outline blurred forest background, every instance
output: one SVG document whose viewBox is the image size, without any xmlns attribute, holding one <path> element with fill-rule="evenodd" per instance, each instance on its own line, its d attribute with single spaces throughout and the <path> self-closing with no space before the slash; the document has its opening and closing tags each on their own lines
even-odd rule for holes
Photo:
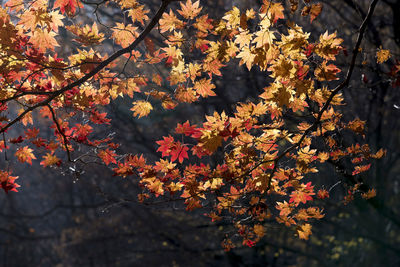
<svg viewBox="0 0 400 267">
<path fill-rule="evenodd" d="M 370 144 L 372 150 L 387 149 L 387 156 L 374 162 L 371 169 L 362 175 L 362 179 L 377 190 L 377 197 L 369 201 L 357 198 L 348 205 L 341 204 L 345 191 L 339 182 L 349 175 L 343 166 L 329 165 L 313 176 L 316 185 L 336 186 L 331 191 L 331 199 L 322 203 L 326 217 L 313 224 L 313 234 L 308 241 L 299 240 L 289 228 L 272 221 L 268 223 L 266 236 L 253 248 L 241 247 L 226 253 L 219 244 L 232 226 L 223 222 L 213 223 L 203 215 L 204 211 L 186 212 L 182 203 L 154 199 L 153 204 L 143 205 L 134 200 L 140 189 L 134 176 L 124 178 L 112 176 L 112 171 L 99 164 L 77 166 L 78 170 L 43 168 L 37 163 L 14 172 L 22 178 L 18 181 L 22 186 L 19 193 L 0 194 L 0 266 L 400 266 L 400 119 L 400 89 L 388 74 L 396 59 L 400 59 L 400 0 L 381 0 L 378 5 L 362 43 L 363 51 L 350 85 L 343 92 L 346 104 L 342 109 L 343 117 L 350 119 L 357 117 L 367 122 L 365 141 Z M 121 144 L 120 152 L 144 154 L 151 160 L 160 157 L 155 142 L 168 134 L 177 124 L 185 121 L 200 124 L 206 115 L 217 111 L 232 114 L 235 103 L 255 99 L 269 82 L 267 75 L 255 68 L 248 72 L 245 66 L 226 66 L 222 76 L 216 79 L 216 97 L 211 97 L 189 105 L 182 104 L 171 112 L 159 107 L 146 118 L 137 119 L 132 116 L 130 99 L 116 99 L 108 111 L 112 124 L 97 134 L 113 132 L 114 141 Z M 298 12 L 288 15 L 290 19 L 305 27 L 314 39 L 326 31 L 336 31 L 350 54 L 360 25 L 367 12 L 369 0 L 322 0 L 323 12 L 312 24 Z M 260 5 L 261 0 L 202 0 L 203 11 L 215 19 L 235 5 L 242 10 Z M 97 14 L 102 23 L 112 20 L 123 21 L 123 17 L 109 5 L 98 9 Z M 393 57 L 384 64 L 376 64 L 376 49 L 381 46 L 391 51 Z M 92 23 L 94 7 L 85 4 L 85 11 L 81 11 L 82 22 Z M 341 53 L 337 64 L 342 70 L 342 77 L 347 68 L 351 57 Z M 143 0 L 154 15 L 161 0 Z M 76 48 L 75 43 L 67 43 L 62 47 L 65 54 Z M 158 32 L 154 30 L 152 38 L 156 44 L 162 41 Z M 130 68 L 125 71 L 142 73 L 147 70 Z M 343 142 L 356 143 L 349 136 L 343 136 Z M 109 51 L 117 49 L 110 40 Z M 288 11 L 290 1 L 282 1 Z M 302 118 L 292 117 L 294 124 Z"/>
</svg>

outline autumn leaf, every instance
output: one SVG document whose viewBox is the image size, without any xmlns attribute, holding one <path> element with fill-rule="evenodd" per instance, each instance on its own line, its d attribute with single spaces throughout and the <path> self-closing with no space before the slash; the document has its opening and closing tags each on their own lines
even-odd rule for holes
<svg viewBox="0 0 400 267">
<path fill-rule="evenodd" d="M 372 164 L 369 164 L 365 165 L 355 166 L 355 168 L 353 172 L 352 173 L 353 176 L 361 173 L 366 171 L 370 169 L 371 165 Z"/>
<path fill-rule="evenodd" d="M 297 190 L 293 192 L 292 192 L 290 196 L 291 197 L 289 201 L 289 203 L 294 203 L 296 207 L 297 206 L 301 203 L 305 204 L 307 201 L 311 201 L 312 199 L 312 197 L 306 192 Z"/>
<path fill-rule="evenodd" d="M 9 190 L 10 191 L 18 192 L 16 188 L 20 187 L 20 185 L 14 182 L 17 178 L 18 180 L 18 176 L 11 176 L 11 172 L 5 171 L 0 170 L 0 188 L 1 188 L 8 194 Z"/>
<path fill-rule="evenodd" d="M 92 26 L 86 25 L 82 27 L 81 25 L 77 25 L 67 26 L 66 28 L 73 33 L 78 36 L 78 38 L 73 40 L 81 43 L 85 45 L 93 45 L 101 43 L 104 39 L 104 35 L 103 33 L 99 33 L 98 28 L 96 23 L 95 24 L 94 22 Z"/>
<path fill-rule="evenodd" d="M 211 79 L 205 79 L 205 78 L 198 81 L 195 81 L 194 86 L 194 88 L 198 94 L 199 94 L 203 97 L 214 96 L 216 96 L 215 92 L 211 90 L 215 89 L 215 85 L 211 83 Z"/>
<path fill-rule="evenodd" d="M 56 33 L 52 31 L 48 32 L 47 30 L 37 29 L 33 32 L 30 40 L 35 47 L 41 52 L 44 52 L 48 49 L 54 50 L 54 47 L 59 46 L 58 43 L 55 38 L 56 34 Z"/>
<path fill-rule="evenodd" d="M 178 13 L 182 15 L 184 18 L 189 19 L 194 19 L 199 14 L 202 9 L 202 7 L 199 7 L 200 1 L 197 1 L 193 3 L 192 2 L 191 0 L 187 0 L 186 3 L 180 3 L 180 10 L 178 10 Z"/>
<path fill-rule="evenodd" d="M 188 153 L 186 152 L 190 149 L 185 145 L 181 145 L 178 141 L 171 149 L 170 156 L 171 154 L 171 161 L 173 162 L 178 159 L 178 160 L 181 164 L 185 158 L 188 158 Z"/>
<path fill-rule="evenodd" d="M 319 81 L 328 81 L 337 80 L 340 78 L 335 75 L 338 73 L 342 71 L 334 65 L 332 64 L 327 65 L 326 61 L 325 61 L 318 67 L 317 67 L 314 73 L 316 77 Z"/>
<path fill-rule="evenodd" d="M 295 206 L 297 206 L 301 203 L 305 204 L 308 200 L 309 201 L 313 200 L 312 195 L 316 195 L 315 194 L 313 191 L 313 186 L 311 186 L 311 182 L 306 183 L 308 184 L 302 184 L 300 188 L 296 190 L 295 190 L 291 193 L 289 203 L 294 203 Z"/>
<path fill-rule="evenodd" d="M 274 22 L 272 23 L 276 23 L 278 19 L 283 19 L 284 17 L 284 13 L 283 15 L 284 8 L 281 3 L 275 3 L 267 0 L 263 0 L 263 4 L 260 10 L 260 13 L 263 14 L 268 13 L 270 17 L 270 19 Z"/>
<path fill-rule="evenodd" d="M 35 155 L 33 154 L 33 150 L 28 147 L 29 146 L 25 146 L 20 148 L 15 152 L 15 155 L 20 162 L 24 163 L 26 162 L 32 165 L 32 159 L 36 159 Z"/>
<path fill-rule="evenodd" d="M 83 7 L 82 3 L 78 0 L 56 0 L 54 4 L 54 9 L 59 8 L 62 14 L 66 13 L 69 15 L 73 15 L 76 13 L 76 9 L 79 8 L 83 8 Z"/>
<path fill-rule="evenodd" d="M 130 24 L 126 25 L 122 23 L 116 23 L 116 26 L 112 29 L 113 33 L 112 34 L 112 38 L 114 38 L 115 42 L 125 48 L 126 47 L 130 45 L 136 38 L 138 36 L 137 32 L 138 28 L 133 26 Z"/>
<path fill-rule="evenodd" d="M 323 189 L 319 190 L 317 193 L 317 197 L 320 199 L 324 199 L 329 197 L 329 192 L 327 190 Z"/>
<path fill-rule="evenodd" d="M 168 31 L 172 31 L 176 29 L 180 29 L 183 27 L 184 23 L 176 17 L 176 16 L 171 9 L 169 12 L 170 13 L 163 13 L 163 15 L 159 22 L 160 26 L 161 33 Z"/>
<path fill-rule="evenodd" d="M 139 5 L 130 9 L 129 8 L 128 14 L 132 19 L 133 22 L 137 21 L 141 24 L 144 25 L 144 23 L 147 19 L 148 21 L 148 16 L 145 14 L 149 13 L 149 11 L 144 9 L 144 7 L 143 5 Z"/>
<path fill-rule="evenodd" d="M 376 53 L 377 63 L 381 64 L 388 60 L 391 56 L 390 51 L 385 49 L 382 49 L 382 46 Z"/>
<path fill-rule="evenodd" d="M 103 161 L 106 165 L 108 165 L 112 163 L 116 164 L 117 162 L 115 158 L 118 155 L 115 152 L 107 148 L 106 150 L 99 150 L 97 154 Z"/>
<path fill-rule="evenodd" d="M 311 231 L 312 226 L 311 225 L 307 223 L 308 224 L 305 224 L 301 225 L 297 231 L 300 239 L 308 240 L 309 237 L 312 232 Z"/>
<path fill-rule="evenodd" d="M 148 115 L 153 108 L 150 102 L 141 100 L 133 102 L 133 107 L 129 110 L 131 110 L 135 113 L 133 115 L 138 117 L 139 118 L 143 117 Z"/>
<path fill-rule="evenodd" d="M 59 166 L 61 164 L 61 160 L 55 155 L 54 155 L 51 153 L 47 153 L 45 154 L 47 155 L 43 156 L 43 160 L 39 163 L 44 167 L 46 167 L 50 166 L 55 165 Z"/>
<path fill-rule="evenodd" d="M 157 152 L 162 152 L 162 157 L 165 157 L 170 155 L 172 146 L 175 144 L 174 138 L 171 136 L 165 137 L 164 135 L 163 140 L 156 141 L 156 143 L 160 146 L 157 150 Z"/>
<path fill-rule="evenodd" d="M 368 199 L 372 198 L 376 196 L 376 190 L 374 189 L 370 189 L 366 192 L 361 194 L 361 195 L 364 199 Z"/>
<path fill-rule="evenodd" d="M 316 3 L 318 4 L 312 4 L 311 7 L 309 15 L 310 15 L 310 22 L 312 23 L 315 18 L 321 13 L 322 9 L 322 7 L 323 7 L 321 3 Z"/>
</svg>

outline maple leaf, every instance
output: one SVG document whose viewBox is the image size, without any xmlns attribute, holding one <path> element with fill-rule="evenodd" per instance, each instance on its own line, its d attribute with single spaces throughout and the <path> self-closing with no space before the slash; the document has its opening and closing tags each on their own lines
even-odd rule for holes
<svg viewBox="0 0 400 267">
<path fill-rule="evenodd" d="M 80 124 L 76 124 L 76 126 L 70 129 L 74 131 L 74 132 L 72 136 L 75 140 L 79 142 L 83 142 L 87 141 L 87 138 L 89 134 L 93 131 L 93 129 L 90 125 L 86 124 L 82 125 Z M 67 134 L 66 134 L 67 136 L 69 135 Z"/>
<path fill-rule="evenodd" d="M 59 7 L 62 14 L 66 13 L 69 15 L 74 15 L 76 11 L 77 8 L 83 8 L 83 4 L 78 0 L 56 0 L 53 7 L 55 9 Z"/>
<path fill-rule="evenodd" d="M 376 196 L 376 190 L 374 189 L 370 189 L 366 192 L 361 194 L 361 195 L 364 199 L 368 199 L 372 198 Z"/>
<path fill-rule="evenodd" d="M 306 184 L 302 184 L 301 186 L 302 187 L 297 190 L 295 190 L 291 193 L 289 203 L 294 203 L 295 206 L 297 206 L 301 203 L 305 204 L 308 200 L 309 201 L 313 200 L 312 195 L 316 195 L 315 194 L 313 191 L 313 186 L 311 186 L 311 182 L 310 182 Z"/>
<path fill-rule="evenodd" d="M 276 23 L 278 19 L 283 19 L 284 17 L 284 12 L 283 14 L 284 8 L 281 3 L 277 3 L 271 2 L 267 0 L 263 0 L 263 4 L 260 10 L 261 15 L 262 14 L 266 14 L 267 12 L 270 17 L 271 21 L 273 21 L 273 23 Z"/>
<path fill-rule="evenodd" d="M 19 192 L 15 189 L 21 186 L 17 184 L 16 185 L 15 180 L 18 179 L 18 176 L 11 176 L 11 172 L 5 171 L 0 170 L 0 188 L 1 188 L 8 194 L 9 191 Z"/>
<path fill-rule="evenodd" d="M 276 209 L 279 210 L 280 210 L 279 216 L 284 217 L 288 216 L 292 211 L 293 209 L 290 205 L 290 204 L 285 201 L 283 202 L 277 202 Z"/>
<path fill-rule="evenodd" d="M 32 159 L 36 159 L 35 155 L 33 154 L 33 150 L 28 147 L 29 146 L 25 146 L 20 148 L 15 152 L 15 155 L 20 162 L 24 163 L 26 162 L 32 165 Z"/>
<path fill-rule="evenodd" d="M 305 204 L 308 201 L 312 200 L 312 198 L 307 192 L 301 191 L 296 190 L 291 193 L 289 203 L 294 203 L 296 207 L 297 206 L 301 203 L 300 202 Z"/>
<path fill-rule="evenodd" d="M 39 129 L 38 129 L 34 127 L 30 129 L 27 129 L 25 132 L 25 134 L 26 138 L 31 139 L 35 138 L 39 133 Z"/>
<path fill-rule="evenodd" d="M 177 13 L 181 14 L 184 18 L 189 19 L 194 19 L 199 14 L 202 9 L 202 7 L 199 7 L 200 1 L 197 1 L 193 3 L 192 2 L 191 0 L 187 0 L 185 4 L 181 3 L 183 2 L 180 3 L 181 9 L 177 11 L 179 12 Z"/>
<path fill-rule="evenodd" d="M 174 162 L 177 158 L 179 162 L 182 163 L 185 158 L 188 158 L 188 153 L 186 152 L 190 149 L 185 145 L 181 145 L 181 144 L 182 143 L 176 142 L 174 146 L 172 146 L 170 153 L 171 157 L 171 161 Z"/>
<path fill-rule="evenodd" d="M 194 88 L 198 94 L 199 94 L 203 97 L 214 96 L 216 96 L 215 92 L 211 90 L 215 88 L 215 85 L 211 83 L 211 79 L 206 79 L 204 78 L 198 81 L 195 81 L 194 86 Z"/>
<path fill-rule="evenodd" d="M 150 18 L 145 14 L 149 13 L 149 10 L 145 10 L 143 5 L 139 5 L 133 8 L 128 11 L 129 16 L 132 18 L 133 22 L 137 21 L 141 24 L 144 25 L 144 22 Z"/>
<path fill-rule="evenodd" d="M 333 64 L 325 65 L 327 64 L 325 60 L 321 65 L 316 68 L 314 74 L 319 81 L 329 81 L 336 80 L 340 79 L 335 75 L 338 73 L 342 71 L 334 65 Z"/>
<path fill-rule="evenodd" d="M 19 138 L 12 138 L 8 141 L 11 143 L 15 144 L 22 143 L 24 140 L 25 139 L 21 136 L 17 137 Z"/>
<path fill-rule="evenodd" d="M 16 12 L 18 12 L 24 9 L 24 0 L 10 0 L 5 3 L 5 7 L 7 7 Z"/>
<path fill-rule="evenodd" d="M 170 155 L 172 146 L 173 146 L 175 142 L 173 137 L 171 136 L 165 137 L 164 135 L 163 140 L 156 141 L 156 143 L 160 146 L 157 150 L 157 152 L 162 152 L 162 157 L 165 157 Z"/>
<path fill-rule="evenodd" d="M 187 136 L 190 136 L 198 132 L 198 128 L 197 130 L 195 123 L 194 125 L 190 125 L 189 121 L 184 122 L 186 123 L 180 124 L 178 123 L 177 127 L 175 128 L 175 132 L 179 134 L 183 134 Z"/>
<path fill-rule="evenodd" d="M 135 40 L 138 35 L 137 30 L 139 29 L 130 24 L 126 25 L 122 23 L 116 23 L 116 26 L 111 30 L 113 31 L 112 36 L 117 44 L 121 45 L 124 48 L 128 46 Z"/>
<path fill-rule="evenodd" d="M 122 8 L 134 8 L 138 6 L 139 5 L 137 1 L 138 0 L 120 0 L 118 1 Z"/>
<path fill-rule="evenodd" d="M 391 56 L 391 55 L 389 50 L 382 49 L 382 47 L 380 47 L 376 53 L 377 63 L 381 64 L 382 63 L 383 63 L 388 60 Z"/>
<path fill-rule="evenodd" d="M 153 108 L 150 102 L 142 100 L 137 101 L 133 102 L 133 106 L 130 110 L 134 112 L 133 116 L 138 116 L 138 118 L 140 118 L 148 115 Z"/>
<path fill-rule="evenodd" d="M 61 159 L 60 159 L 55 155 L 54 155 L 51 153 L 47 153 L 45 154 L 47 155 L 43 156 L 43 160 L 39 163 L 44 167 L 46 167 L 50 166 L 55 165 L 59 166 L 61 163 Z"/>
<path fill-rule="evenodd" d="M 372 164 L 366 164 L 368 165 L 355 166 L 355 170 L 352 173 L 353 176 L 361 173 L 366 171 L 370 169 L 371 165 Z"/>
<path fill-rule="evenodd" d="M 38 28 L 33 31 L 30 41 L 35 47 L 39 52 L 44 52 L 48 49 L 54 50 L 54 46 L 59 46 L 58 43 L 54 37 L 56 36 L 56 33 L 53 31 L 48 32 L 46 29 L 44 30 Z"/>
<path fill-rule="evenodd" d="M 236 57 L 241 59 L 240 61 L 240 65 L 245 64 L 249 71 L 250 69 L 251 71 L 252 66 L 256 56 L 251 50 L 249 47 L 245 46 Z"/>
<path fill-rule="evenodd" d="M 308 224 L 305 224 L 301 225 L 297 231 L 300 239 L 303 239 L 308 240 L 309 236 L 312 232 L 311 231 L 312 226 L 311 225 L 307 223 Z"/>
<path fill-rule="evenodd" d="M 201 147 L 209 151 L 210 152 L 215 152 L 222 143 L 223 138 L 219 135 L 217 131 L 213 131 L 205 130 L 200 132 L 202 132 L 202 134 L 199 140 L 199 143 Z"/>
<path fill-rule="evenodd" d="M 317 193 L 317 197 L 321 199 L 324 199 L 329 197 L 329 192 L 327 190 L 323 189 L 319 190 Z"/>
<path fill-rule="evenodd" d="M 93 45 L 101 43 L 104 39 L 104 35 L 103 33 L 99 33 L 98 28 L 96 23 L 95 24 L 94 22 L 92 26 L 86 25 L 83 28 L 81 25 L 77 25 L 67 26 L 66 28 L 73 33 L 78 36 L 78 38 L 73 40 L 81 43 L 85 45 Z"/>
<path fill-rule="evenodd" d="M 312 23 L 315 18 L 321 13 L 323 7 L 321 3 L 316 3 L 318 4 L 312 4 L 310 10 L 310 22 Z"/>
<path fill-rule="evenodd" d="M 163 13 L 163 15 L 159 22 L 160 25 L 160 29 L 161 33 L 168 31 L 172 31 L 176 29 L 180 29 L 183 27 L 184 23 L 176 17 L 176 16 L 171 9 L 169 12 L 170 13 Z"/>
<path fill-rule="evenodd" d="M 118 155 L 115 152 L 107 148 L 106 150 L 99 150 L 99 152 L 97 154 L 103 161 L 106 165 L 108 165 L 112 163 L 116 164 L 117 162 L 115 158 Z"/>
<path fill-rule="evenodd" d="M 95 110 L 91 111 L 90 119 L 93 123 L 98 124 L 110 124 L 111 119 L 106 118 L 107 114 L 106 112 L 101 113 Z"/>
<path fill-rule="evenodd" d="M 327 30 L 323 35 L 321 35 L 319 39 L 319 43 L 314 47 L 314 50 L 317 54 L 318 55 L 327 60 L 335 60 L 336 55 L 337 55 L 342 48 L 340 45 L 343 41 L 344 40 L 340 38 L 336 38 L 336 32 L 330 34 L 329 35 Z"/>
</svg>

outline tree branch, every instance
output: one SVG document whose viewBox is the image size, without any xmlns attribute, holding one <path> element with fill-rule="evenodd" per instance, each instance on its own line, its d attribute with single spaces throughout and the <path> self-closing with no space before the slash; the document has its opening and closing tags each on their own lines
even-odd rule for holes
<svg viewBox="0 0 400 267">
<path fill-rule="evenodd" d="M 94 76 L 111 63 L 121 56 L 125 54 L 129 53 L 135 49 L 146 37 L 150 32 L 158 23 L 167 7 L 171 2 L 179 1 L 181 0 L 162 0 L 161 5 L 157 12 L 147 26 L 138 37 L 134 42 L 127 47 L 119 50 L 103 61 L 91 71 L 79 79 L 56 91 L 50 96 L 45 100 L 35 105 L 28 108 L 13 120 L 6 125 L 0 129 L 0 133 L 4 132 L 13 125 L 22 119 L 26 115 L 39 107 L 49 105 L 51 101 L 60 95 L 69 90 L 77 86 L 79 86 Z"/>
</svg>

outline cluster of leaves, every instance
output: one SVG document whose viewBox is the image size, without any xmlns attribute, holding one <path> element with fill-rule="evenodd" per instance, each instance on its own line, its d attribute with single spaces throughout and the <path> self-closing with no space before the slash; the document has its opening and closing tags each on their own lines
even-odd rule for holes
<svg viewBox="0 0 400 267">
<path fill-rule="evenodd" d="M 312 232 L 309 220 L 323 218 L 323 212 L 313 201 L 316 196 L 321 199 L 329 197 L 329 191 L 322 188 L 318 191 L 307 176 L 316 173 L 323 162 L 350 161 L 353 165 L 353 176 L 358 175 L 370 167 L 369 160 L 382 157 L 385 151 L 371 152 L 367 144 L 343 145 L 338 136 L 345 131 L 362 135 L 365 123 L 358 119 L 348 122 L 343 121 L 336 107 L 344 104 L 340 91 L 348 82 L 352 70 L 347 73 L 344 82 L 333 89 L 331 83 L 339 79 L 340 69 L 333 64 L 343 48 L 337 34 L 326 32 L 313 42 L 300 26 L 286 20 L 283 4 L 264 0 L 259 10 L 250 9 L 241 11 L 234 7 L 220 18 L 213 19 L 202 13 L 201 2 L 188 0 L 179 3 L 179 8 L 167 10 L 168 5 L 175 1 L 163 0 L 158 12 L 150 19 L 146 7 L 135 0 L 108 1 L 95 5 L 112 5 L 128 17 L 124 22 L 110 21 L 106 23 L 78 24 L 79 12 L 84 12 L 89 4 L 76 0 L 57 0 L 52 7 L 47 0 L 26 1 L 10 0 L 0 11 L 0 73 L 1 131 L 3 139 L 0 143 L 0 152 L 13 151 L 18 162 L 31 164 L 38 154 L 43 154 L 40 164 L 44 167 L 56 167 L 66 164 L 87 163 L 86 158 L 92 158 L 93 154 L 119 176 L 138 176 L 144 191 L 138 199 L 145 202 L 151 195 L 177 197 L 185 201 L 188 210 L 204 208 L 213 221 L 225 219 L 233 222 L 244 244 L 252 246 L 266 234 L 265 222 L 273 218 L 290 227 L 296 227 L 299 237 L 306 240 Z M 257 68 L 266 73 L 266 86 L 263 93 L 254 102 L 238 103 L 234 114 L 214 113 L 200 126 L 184 122 L 176 127 L 174 135 L 165 136 L 157 142 L 162 159 L 150 163 L 141 155 L 117 155 L 118 144 L 112 143 L 112 138 L 96 139 L 92 137 L 95 125 L 108 125 L 110 121 L 103 107 L 118 97 L 133 97 L 132 114 L 140 118 L 148 115 L 153 109 L 152 102 L 159 101 L 164 109 L 173 109 L 180 103 L 192 103 L 200 99 L 216 95 L 213 79 L 222 75 L 221 69 L 228 64 L 245 65 L 248 69 Z M 59 27 L 63 27 L 79 48 L 63 59 L 57 53 Z M 161 65 L 167 74 L 165 79 L 157 72 L 128 74 L 125 70 L 130 65 L 138 67 Z M 322 4 L 305 1 L 302 16 L 309 16 L 312 23 L 322 10 Z M 16 191 L 15 177 L 8 170 L 0 172 L 1 186 L 5 191 Z M 373 190 L 362 192 L 356 178 L 353 183 L 348 184 L 349 195 L 345 201 L 360 191 L 366 199 L 375 195 Z M 50 123 L 53 133 L 52 138 L 40 137 L 40 129 L 29 126 L 44 121 Z M 24 134 L 6 139 L 5 133 L 20 121 L 25 128 Z M 121 48 L 109 56 L 101 48 L 107 40 L 111 40 Z M 154 29 L 165 40 L 158 47 L 148 35 Z M 377 52 L 378 61 L 383 63 L 390 55 L 382 49 Z M 286 118 L 288 114 L 301 118 L 301 123 L 295 125 Z M 228 238 L 222 243 L 227 250 L 234 246 L 234 242 Z M 300 1 L 291 1 L 291 12 L 296 12 Z M 88 152 L 80 155 L 76 147 L 85 147 Z M 219 159 L 217 164 L 209 164 L 215 156 Z M 354 49 L 353 58 L 357 57 L 358 49 Z M 399 75 L 399 64 L 393 76 Z M 67 158 L 66 162 L 61 162 L 64 154 Z"/>
</svg>

